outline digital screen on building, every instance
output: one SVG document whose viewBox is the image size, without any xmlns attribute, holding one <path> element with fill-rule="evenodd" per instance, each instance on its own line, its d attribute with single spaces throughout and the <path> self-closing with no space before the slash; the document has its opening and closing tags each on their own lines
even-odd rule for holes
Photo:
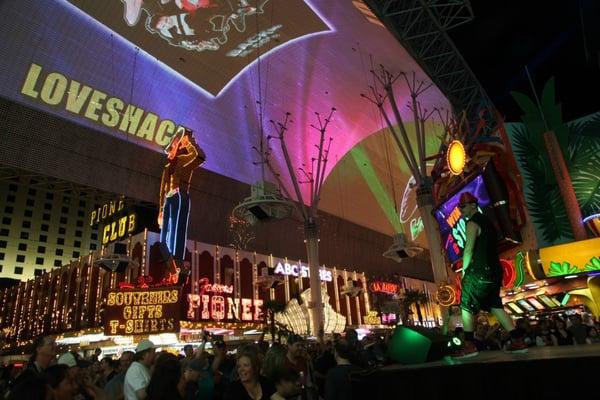
<svg viewBox="0 0 600 400">
<path fill-rule="evenodd" d="M 333 106 L 337 111 L 327 131 L 333 139 L 326 175 L 349 150 L 369 135 L 382 129 L 380 117 L 359 94 L 368 92 L 373 79 L 369 75 L 370 62 L 384 65 L 393 73 L 416 71 L 418 79 L 429 80 L 411 56 L 360 0 L 103 0 L 5 0 L 0 3 L 0 96 L 136 144 L 160 151 L 168 144 L 178 125 L 190 128 L 208 157 L 204 168 L 246 183 L 253 183 L 262 175 L 252 148 L 259 144 L 261 121 L 266 128 L 263 136 L 271 135 L 269 120 L 281 121 L 289 111 L 293 120 L 287 133 L 291 160 L 295 165 L 310 164 L 320 132 L 308 127 L 316 122 L 315 111 L 325 116 Z M 433 86 L 419 98 L 425 108 L 448 107 L 447 99 Z M 285 167 L 284 155 L 273 151 L 272 164 L 280 170 Z M 413 115 L 407 107 L 402 107 L 403 116 L 411 121 Z M 48 143 L 49 148 L 61 144 Z"/>
<path fill-rule="evenodd" d="M 462 258 L 462 254 L 466 241 L 466 226 L 467 220 L 463 217 L 458 205 L 461 194 L 465 192 L 469 192 L 479 199 L 478 206 L 480 211 L 493 220 L 493 212 L 490 208 L 490 198 L 483 179 L 482 175 L 477 175 L 456 193 L 446 200 L 434 211 L 434 215 L 439 225 L 442 241 L 442 245 L 451 263 L 455 263 Z"/>
</svg>

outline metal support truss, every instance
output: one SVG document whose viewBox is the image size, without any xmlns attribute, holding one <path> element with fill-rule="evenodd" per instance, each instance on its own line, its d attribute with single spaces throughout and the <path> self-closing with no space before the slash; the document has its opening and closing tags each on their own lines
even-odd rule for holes
<svg viewBox="0 0 600 400">
<path fill-rule="evenodd" d="M 490 135 L 495 129 L 495 107 L 447 33 L 451 29 L 471 21 L 474 17 L 469 0 L 364 0 L 372 10 L 384 23 L 419 64 L 438 88 L 445 94 L 457 115 L 464 110 L 471 127 L 475 128 L 484 111 L 488 113 L 485 117 L 488 122 L 482 135 Z"/>
</svg>

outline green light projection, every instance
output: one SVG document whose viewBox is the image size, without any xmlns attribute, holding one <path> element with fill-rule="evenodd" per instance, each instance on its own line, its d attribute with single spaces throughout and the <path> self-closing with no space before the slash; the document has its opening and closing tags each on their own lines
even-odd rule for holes
<svg viewBox="0 0 600 400">
<path fill-rule="evenodd" d="M 365 150 L 360 145 L 356 145 L 350 152 L 352 157 L 355 162 L 357 167 L 373 194 L 380 207 L 384 212 L 389 222 L 396 233 L 402 232 L 402 225 L 399 220 L 394 201 L 389 195 L 384 186 L 379 179 L 375 170 Z"/>
<path fill-rule="evenodd" d="M 353 148 L 350 153 L 358 169 L 395 232 L 399 233 L 404 231 L 404 225 L 398 215 L 399 210 L 397 208 L 390 190 L 384 183 L 384 179 L 380 178 L 382 173 L 390 173 L 389 169 L 393 170 L 392 174 L 397 174 L 398 168 L 405 183 L 412 176 L 406 162 L 394 143 L 388 128 L 384 128 Z M 435 154 L 439 151 L 443 129 L 441 125 L 429 121 L 425 125 L 427 131 L 432 133 L 426 135 L 426 155 Z M 417 213 L 414 217 L 408 216 L 406 222 L 410 224 L 408 231 L 412 240 L 416 239 L 424 229 L 421 217 Z M 369 156 L 381 157 L 386 151 L 390 152 L 392 161 L 384 167 L 380 164 L 376 167 Z M 410 123 L 406 126 L 412 146 L 416 148 L 415 129 L 414 123 Z M 401 191 L 405 185 L 398 185 L 396 189 Z M 412 214 L 409 209 L 408 214 Z"/>
</svg>

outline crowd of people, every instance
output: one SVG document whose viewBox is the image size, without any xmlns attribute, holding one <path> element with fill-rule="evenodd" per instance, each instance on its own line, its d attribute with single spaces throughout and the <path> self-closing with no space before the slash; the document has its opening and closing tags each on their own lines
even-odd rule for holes
<svg viewBox="0 0 600 400">
<path fill-rule="evenodd" d="M 387 345 L 391 332 L 373 334 L 359 340 L 356 330 L 349 329 L 342 335 L 335 335 L 323 343 L 309 341 L 298 335 L 290 334 L 283 343 L 252 342 L 232 348 L 219 338 L 204 337 L 201 345 L 196 348 L 186 344 L 181 354 L 160 349 L 147 339 L 140 341 L 134 351 L 123 351 L 117 360 L 103 355 L 100 349 L 86 359 L 75 350 L 57 354 L 57 346 L 51 336 L 40 337 L 36 342 L 29 362 L 20 370 L 10 366 L 4 367 L 0 376 L 0 387 L 5 399 L 58 400 L 122 400 L 207 400 L 269 399 L 324 400 L 352 399 L 351 380 L 354 375 L 392 362 L 387 358 Z M 516 328 L 528 347 L 600 344 L 599 325 L 589 314 L 575 314 L 565 318 L 556 315 L 531 321 L 525 318 L 517 320 Z M 502 350 L 510 347 L 511 336 L 497 324 L 490 324 L 485 316 L 477 319 L 473 339 L 478 351 Z M 443 330 L 435 327 L 436 332 L 464 339 L 459 310 L 452 309 Z M 210 342 L 211 352 L 205 347 Z"/>
<path fill-rule="evenodd" d="M 230 348 L 222 341 L 206 336 L 199 347 L 185 346 L 182 354 L 157 350 L 157 346 L 147 339 L 140 341 L 134 351 L 123 351 L 117 361 L 111 357 L 102 357 L 99 349 L 87 360 L 74 350 L 57 354 L 57 345 L 49 335 L 36 340 L 30 360 L 22 370 L 18 371 L 12 366 L 4 367 L 0 383 L 6 399 L 57 400 L 89 399 L 162 400 L 170 399 L 179 400 L 295 399 L 302 400 L 322 399 L 331 400 L 352 398 L 350 379 L 352 373 L 385 363 L 385 336 L 374 336 L 359 342 L 357 332 L 349 329 L 344 335 L 337 335 L 324 343 L 310 342 L 298 335 L 290 334 L 284 344 L 263 342 L 242 344 L 234 349 Z M 212 344 L 210 354 L 205 348 L 208 341 Z"/>
<path fill-rule="evenodd" d="M 590 314 L 585 313 L 581 314 L 576 313 L 569 316 L 553 315 L 548 316 L 542 315 L 532 321 L 527 318 L 519 318 L 515 324 L 516 329 L 527 347 L 557 346 L 595 344 L 600 343 L 600 323 L 594 320 Z M 478 318 L 473 335 L 473 341 L 478 351 L 495 350 L 505 350 L 510 346 L 511 336 L 497 323 L 491 325 L 486 317 Z M 461 326 L 459 312 L 454 309 L 449 313 L 448 333 L 464 340 L 464 332 Z"/>
</svg>

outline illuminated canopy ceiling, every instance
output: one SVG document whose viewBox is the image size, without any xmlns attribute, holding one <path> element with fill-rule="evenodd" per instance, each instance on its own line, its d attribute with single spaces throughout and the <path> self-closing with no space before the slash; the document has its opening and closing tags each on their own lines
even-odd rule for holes
<svg viewBox="0 0 600 400">
<path fill-rule="evenodd" d="M 293 121 L 287 134 L 292 160 L 297 167 L 309 163 L 314 155 L 318 132 L 308 126 L 315 121 L 314 111 L 326 115 L 332 106 L 338 110 L 327 133 L 333 138 L 327 174 L 334 170 L 343 190 L 349 193 L 344 200 L 361 208 L 380 193 L 368 170 L 358 170 L 367 155 L 382 180 L 389 176 L 381 135 L 369 136 L 384 129 L 384 123 L 372 105 L 360 97 L 372 83 L 371 64 L 384 65 L 392 72 L 416 72 L 418 79 L 427 79 L 417 64 L 386 29 L 371 15 L 361 1 L 339 0 L 213 0 L 210 8 L 192 9 L 194 1 L 183 2 L 171 0 L 70 0 L 6 0 L 0 6 L 0 74 L 0 95 L 55 114 L 105 133 L 160 150 L 176 124 L 184 125 L 194 130 L 196 138 L 207 154 L 207 169 L 250 184 L 260 178 L 260 168 L 251 164 L 258 159 L 251 147 L 259 142 L 261 108 L 266 134 L 270 134 L 268 120 L 281 120 L 286 112 L 291 112 Z M 328 179 L 324 186 L 323 209 L 353 221 L 350 214 L 365 211 L 354 207 L 344 209 L 332 204 L 337 191 L 335 180 Z M 425 108 L 448 107 L 447 99 L 433 86 L 420 98 Z M 408 177 L 405 172 L 396 171 L 400 198 Z M 408 92 L 404 85 L 399 84 L 396 96 L 400 103 L 406 103 Z M 274 163 L 280 171 L 284 171 L 283 157 L 275 146 Z M 360 173 L 355 176 L 343 175 L 346 163 Z M 403 104 L 401 110 L 407 121 L 412 121 L 412 112 Z M 387 227 L 377 229 L 391 234 L 398 229 L 390 221 Z M 382 208 L 385 219 L 390 219 L 388 203 Z M 397 158 L 395 146 L 388 140 L 388 146 Z M 355 221 L 368 226 L 375 224 L 371 221 Z"/>
</svg>

